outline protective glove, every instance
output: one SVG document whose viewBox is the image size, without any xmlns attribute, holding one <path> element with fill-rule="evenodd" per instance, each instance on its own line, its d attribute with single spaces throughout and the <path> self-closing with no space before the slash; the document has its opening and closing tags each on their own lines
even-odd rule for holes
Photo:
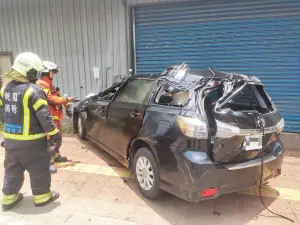
<svg viewBox="0 0 300 225">
<path fill-rule="evenodd" d="M 68 97 L 67 100 L 68 98 L 68 102 L 76 102 L 76 97 Z"/>
<path fill-rule="evenodd" d="M 60 133 L 59 133 L 57 134 L 56 134 L 52 136 L 50 136 L 50 139 L 48 141 L 48 152 L 52 154 L 53 153 L 57 153 L 62 144 L 62 138 Z"/>
<path fill-rule="evenodd" d="M 51 140 L 49 140 L 48 143 L 48 151 L 51 155 L 52 154 L 56 153 L 57 147 L 55 143 Z"/>
<path fill-rule="evenodd" d="M 65 111 L 67 116 L 70 118 L 72 118 L 72 113 L 71 109 L 66 107 Z"/>
</svg>

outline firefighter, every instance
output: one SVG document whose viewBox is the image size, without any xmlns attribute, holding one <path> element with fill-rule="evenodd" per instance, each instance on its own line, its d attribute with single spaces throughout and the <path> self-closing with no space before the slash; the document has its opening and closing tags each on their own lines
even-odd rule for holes
<svg viewBox="0 0 300 225">
<path fill-rule="evenodd" d="M 34 204 L 37 206 L 43 206 L 59 198 L 59 193 L 50 190 L 51 182 L 51 175 L 49 169 L 49 164 L 50 156 L 47 150 L 47 135 L 53 141 L 54 147 L 61 144 L 60 134 L 53 121 L 48 107 L 45 93 L 35 83 L 37 79 L 39 72 L 43 67 L 43 63 L 39 57 L 33 53 L 25 52 L 17 56 L 13 64 L 11 71 L 5 75 L 10 81 L 0 89 L 0 119 L 4 127 L 4 139 L 5 155 L 4 166 L 5 170 L 3 188 L 2 206 L 4 210 L 10 209 L 19 203 L 24 196 L 19 192 L 23 184 L 25 169 L 29 172 Z"/>
<path fill-rule="evenodd" d="M 62 130 L 60 121 L 63 119 L 63 106 L 75 101 L 76 97 L 68 97 L 70 98 L 61 97 L 58 89 L 53 86 L 53 82 L 54 76 L 59 72 L 58 67 L 59 66 L 54 63 L 48 61 L 44 61 L 43 64 L 45 66 L 45 70 L 40 74 L 40 78 L 37 82 L 37 86 L 38 84 L 44 91 L 46 95 L 48 102 L 50 110 L 51 115 L 53 120 L 62 135 Z M 59 149 L 57 149 L 55 154 L 51 157 L 50 171 L 55 174 L 56 170 L 53 164 L 55 162 L 65 162 L 69 160 L 65 157 L 62 157 L 60 154 Z"/>
</svg>

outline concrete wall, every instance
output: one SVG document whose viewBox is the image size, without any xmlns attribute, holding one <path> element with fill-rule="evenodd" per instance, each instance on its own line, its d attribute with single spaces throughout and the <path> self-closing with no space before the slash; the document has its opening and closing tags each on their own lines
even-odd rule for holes
<svg viewBox="0 0 300 225">
<path fill-rule="evenodd" d="M 126 26 L 126 17 L 125 19 L 126 8 L 123 0 L 0 0 L 0 52 L 12 52 L 13 58 L 19 53 L 25 51 L 31 51 L 37 53 L 42 59 L 53 61 L 59 64 L 61 71 L 55 80 L 57 84 L 65 93 L 82 97 L 91 92 L 97 92 L 100 86 L 102 88 L 109 85 L 113 82 L 114 76 L 122 75 L 127 73 Z M 93 67 L 99 67 L 101 79 L 95 79 L 93 73 Z"/>
</svg>

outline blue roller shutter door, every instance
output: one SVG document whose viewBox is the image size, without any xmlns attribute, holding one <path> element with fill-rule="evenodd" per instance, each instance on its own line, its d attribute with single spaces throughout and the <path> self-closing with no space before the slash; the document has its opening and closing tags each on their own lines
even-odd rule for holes
<svg viewBox="0 0 300 225">
<path fill-rule="evenodd" d="M 281 1 L 275 0 L 237 1 L 223 1 L 199 1 L 185 2 L 178 4 L 166 4 L 138 7 L 134 9 L 135 26 L 136 73 L 147 73 L 160 72 L 165 68 L 171 65 L 185 63 L 196 69 L 205 69 L 210 66 L 219 70 L 235 72 L 258 76 L 263 82 L 268 92 L 286 120 L 286 131 L 295 132 L 300 132 L 300 0 Z"/>
</svg>

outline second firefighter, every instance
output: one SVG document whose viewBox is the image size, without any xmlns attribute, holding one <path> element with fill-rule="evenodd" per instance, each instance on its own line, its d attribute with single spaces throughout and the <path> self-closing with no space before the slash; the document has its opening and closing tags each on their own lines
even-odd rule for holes
<svg viewBox="0 0 300 225">
<path fill-rule="evenodd" d="M 61 121 L 63 118 L 63 106 L 64 106 L 69 103 L 75 101 L 75 97 L 71 97 L 67 98 L 65 97 L 61 97 L 59 91 L 54 87 L 53 82 L 54 76 L 59 72 L 58 67 L 59 66 L 54 63 L 46 61 L 43 62 L 43 63 L 46 69 L 40 75 L 40 77 L 37 83 L 44 91 L 46 95 L 52 118 L 56 126 L 59 130 L 62 135 Z M 52 163 L 57 162 L 65 162 L 69 160 L 65 157 L 61 157 L 59 149 L 57 149 L 56 154 L 52 155 L 51 160 Z M 51 168 L 52 164 L 50 167 L 50 171 L 52 169 Z"/>
</svg>

